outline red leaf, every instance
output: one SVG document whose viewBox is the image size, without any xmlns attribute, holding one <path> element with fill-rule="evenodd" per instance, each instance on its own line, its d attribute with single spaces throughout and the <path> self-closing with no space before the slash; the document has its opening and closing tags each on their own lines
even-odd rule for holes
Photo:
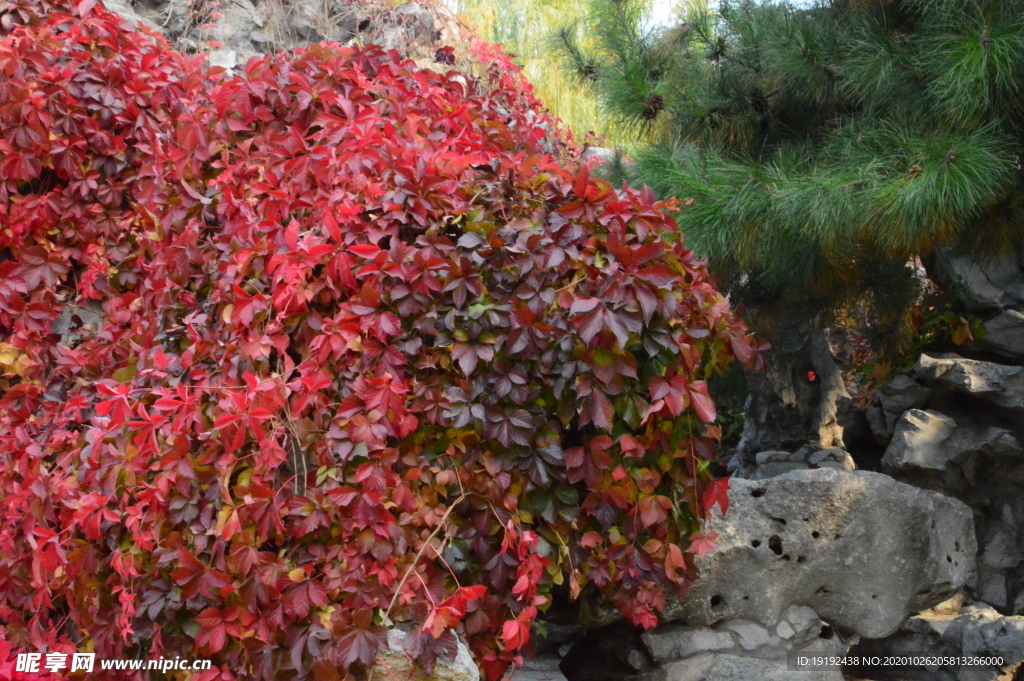
<svg viewBox="0 0 1024 681">
<path fill-rule="evenodd" d="M 349 246 L 347 250 L 361 257 L 368 258 L 373 258 L 380 252 L 380 248 L 374 245 L 368 244 L 358 244 Z"/>
<path fill-rule="evenodd" d="M 705 423 L 712 423 L 716 418 L 717 414 L 715 405 L 712 399 L 709 395 L 707 386 L 704 381 L 695 381 L 689 385 L 688 390 L 694 410 L 700 419 Z"/>
<path fill-rule="evenodd" d="M 710 552 L 715 550 L 718 534 L 713 532 L 706 534 L 702 532 L 697 532 L 690 536 L 690 545 L 688 549 L 689 553 L 695 553 L 700 556 L 703 556 Z"/>
<path fill-rule="evenodd" d="M 365 666 L 371 665 L 377 652 L 382 646 L 381 635 L 371 629 L 359 628 L 353 628 L 337 637 L 334 643 L 334 651 L 336 652 L 339 664 L 346 670 L 357 662 Z"/>
<path fill-rule="evenodd" d="M 603 392 L 595 387 L 586 399 L 584 405 L 581 415 L 584 424 L 589 423 L 593 423 L 600 428 L 611 431 L 612 427 L 612 422 L 615 412 L 614 407 L 609 399 Z"/>
<path fill-rule="evenodd" d="M 720 478 L 710 482 L 703 494 L 701 499 L 703 508 L 710 512 L 713 507 L 717 504 L 720 508 L 723 515 L 727 513 L 729 504 L 728 491 L 730 488 L 730 483 L 728 478 Z"/>
</svg>

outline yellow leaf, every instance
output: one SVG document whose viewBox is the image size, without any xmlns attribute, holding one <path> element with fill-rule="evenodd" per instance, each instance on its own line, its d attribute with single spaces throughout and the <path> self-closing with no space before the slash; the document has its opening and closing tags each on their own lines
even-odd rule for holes
<svg viewBox="0 0 1024 681">
<path fill-rule="evenodd" d="M 229 304 L 221 311 L 221 317 L 224 323 L 230 323 L 232 315 L 234 308 L 234 304 Z"/>
<path fill-rule="evenodd" d="M 973 336 L 971 332 L 970 325 L 968 321 L 962 317 L 959 317 L 957 327 L 953 334 L 952 340 L 957 345 L 961 345 L 969 340 L 973 340 Z"/>
<path fill-rule="evenodd" d="M 0 343 L 0 366 L 5 367 L 12 366 L 21 353 L 15 346 L 5 343 Z"/>
<path fill-rule="evenodd" d="M 133 379 L 136 374 L 137 370 L 135 362 L 133 362 L 128 365 L 117 370 L 112 374 L 112 378 L 119 383 L 126 383 Z"/>
<path fill-rule="evenodd" d="M 574 570 L 570 576 L 570 597 L 573 601 L 578 598 L 581 590 L 581 586 L 578 577 L 578 573 Z"/>
<path fill-rule="evenodd" d="M 296 568 L 288 573 L 288 576 L 291 581 L 298 583 L 304 581 L 306 575 L 305 571 L 301 568 Z"/>
</svg>

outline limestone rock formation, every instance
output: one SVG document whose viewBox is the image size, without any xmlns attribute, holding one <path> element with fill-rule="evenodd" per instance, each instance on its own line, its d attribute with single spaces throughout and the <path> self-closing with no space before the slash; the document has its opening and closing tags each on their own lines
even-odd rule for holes
<svg viewBox="0 0 1024 681">
<path fill-rule="evenodd" d="M 971 398 L 995 407 L 1011 411 L 1018 415 L 1024 415 L 1024 367 L 999 364 L 985 361 L 964 358 L 951 354 L 936 357 L 924 353 L 915 366 L 915 374 L 918 379 L 938 390 L 954 393 L 959 396 Z"/>
<path fill-rule="evenodd" d="M 1013 670 L 1024 660 L 1024 617 L 1006 616 L 983 604 L 964 605 L 964 598 L 958 597 L 908 619 L 893 636 L 881 641 L 865 641 L 852 652 L 868 655 L 969 657 L 976 658 L 978 662 L 1001 660 L 1003 664 L 952 665 L 941 669 L 930 669 L 923 666 L 909 666 L 896 669 L 877 668 L 874 675 L 886 681 L 993 681 L 1011 678 Z"/>
<path fill-rule="evenodd" d="M 883 464 L 889 469 L 899 472 L 932 471 L 947 471 L 951 464 L 964 464 L 970 454 L 980 454 L 995 458 L 1015 458 L 1023 452 L 1018 439 L 1008 430 L 995 426 L 969 425 L 960 428 L 954 419 L 935 411 L 911 409 L 903 414 L 895 429 L 895 433 L 883 459 Z M 960 466 L 962 472 L 974 470 L 975 466 Z M 969 483 L 976 484 L 972 478 Z"/>
<path fill-rule="evenodd" d="M 925 406 L 931 396 L 932 390 L 903 375 L 896 377 L 888 384 L 879 388 L 875 395 L 873 408 L 869 410 L 866 415 L 873 434 L 879 443 L 887 444 L 893 436 L 897 422 L 903 413 L 911 409 L 919 409 Z"/>
<path fill-rule="evenodd" d="M 984 323 L 985 334 L 981 341 L 981 348 L 1019 363 L 1024 361 L 1024 312 L 1013 310 L 1006 310 Z"/>
<path fill-rule="evenodd" d="M 426 674 L 421 668 L 413 664 L 408 654 L 403 651 L 401 634 L 391 630 L 388 634 L 388 650 L 378 654 L 374 666 L 366 677 L 381 680 L 400 679 L 404 681 L 480 681 L 480 673 L 468 648 L 462 640 L 458 640 L 456 655 L 451 658 L 439 657 L 430 674 Z"/>
<path fill-rule="evenodd" d="M 735 459 L 738 465 L 733 472 L 733 476 L 754 480 L 761 480 L 777 476 L 795 470 L 810 470 L 822 468 L 834 468 L 842 470 L 856 470 L 856 465 L 850 454 L 844 450 L 835 448 L 825 449 L 817 445 L 806 445 L 793 452 L 778 450 L 763 451 L 756 454 L 752 465 L 742 466 L 739 457 Z"/>
<path fill-rule="evenodd" d="M 962 302 L 969 309 L 974 311 L 999 310 L 1024 305 L 1024 254 L 1009 250 L 996 257 L 985 260 L 979 260 L 963 254 L 941 253 L 939 259 L 939 275 L 946 285 L 957 291 Z"/>
<path fill-rule="evenodd" d="M 973 574 L 977 550 L 972 513 L 962 502 L 897 482 L 884 474 L 823 469 L 794 472 L 764 481 L 733 480 L 730 496 L 730 511 L 724 518 L 715 514 L 705 529 L 718 533 L 718 550 L 696 561 L 701 575 L 684 601 L 667 609 L 668 618 L 693 625 L 711 625 L 727 620 L 742 618 L 773 626 L 791 604 L 808 605 L 826 621 L 868 637 L 883 637 L 895 631 L 906 617 L 951 597 Z"/>
<path fill-rule="evenodd" d="M 395 49 L 424 66 L 433 64 L 437 47 L 445 45 L 463 46 L 469 43 L 471 34 L 442 3 L 411 1 L 397 4 L 383 0 L 216 0 L 200 3 L 189 0 L 112 0 L 106 3 L 109 8 L 136 23 L 141 23 L 164 34 L 175 48 L 187 53 L 209 52 L 210 65 L 234 69 L 243 66 L 251 57 L 279 50 L 285 50 L 323 41 L 346 43 L 354 41 L 377 44 L 387 49 Z"/>
</svg>

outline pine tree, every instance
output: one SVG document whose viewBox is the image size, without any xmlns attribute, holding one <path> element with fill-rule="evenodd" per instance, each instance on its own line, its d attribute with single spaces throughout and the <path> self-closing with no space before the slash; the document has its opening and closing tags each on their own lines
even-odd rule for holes
<svg viewBox="0 0 1024 681">
<path fill-rule="evenodd" d="M 617 123 L 632 128 L 638 141 L 629 164 L 619 166 L 627 179 L 652 185 L 660 194 L 695 200 L 678 216 L 690 246 L 709 258 L 720 283 L 747 306 L 761 330 L 780 348 L 774 363 L 794 377 L 808 341 L 854 301 L 869 300 L 879 341 L 899 350 L 909 338 L 908 314 L 918 292 L 910 261 L 919 256 L 927 265 L 937 250 L 958 242 L 962 248 L 999 250 L 1010 246 L 1024 234 L 1020 156 L 1024 131 L 1024 3 L 1019 0 L 836 0 L 797 4 L 722 0 L 714 11 L 703 1 L 681 8 L 670 28 L 652 28 L 644 0 L 593 0 L 581 31 L 563 31 L 564 53 L 582 82 L 590 82 Z M 783 376 L 774 393 L 792 392 L 793 380 Z M 596 48 L 588 51 L 574 40 L 584 33 Z M 826 441 L 827 413 L 814 424 Z M 843 398 L 840 380 L 832 402 Z"/>
</svg>

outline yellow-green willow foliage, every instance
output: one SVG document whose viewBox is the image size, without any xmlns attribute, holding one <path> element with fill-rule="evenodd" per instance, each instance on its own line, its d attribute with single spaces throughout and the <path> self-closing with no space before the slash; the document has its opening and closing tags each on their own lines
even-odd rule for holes
<svg viewBox="0 0 1024 681">
<path fill-rule="evenodd" d="M 572 76 L 569 70 L 564 67 L 562 54 L 558 46 L 558 30 L 587 13 L 588 0 L 447 0 L 446 4 L 453 10 L 484 39 L 503 44 L 506 51 L 517 55 L 515 61 L 522 66 L 537 95 L 557 117 L 563 120 L 581 143 L 588 130 L 605 139 L 608 144 L 619 145 L 627 140 L 604 112 L 595 95 Z"/>
</svg>

